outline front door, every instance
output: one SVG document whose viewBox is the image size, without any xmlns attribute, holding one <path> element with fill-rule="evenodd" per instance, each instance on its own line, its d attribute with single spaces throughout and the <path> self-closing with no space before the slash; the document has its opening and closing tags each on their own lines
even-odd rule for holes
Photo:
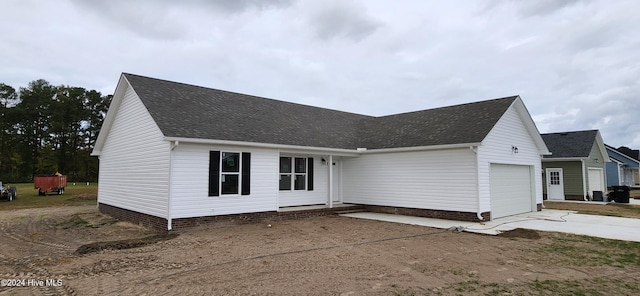
<svg viewBox="0 0 640 296">
<path fill-rule="evenodd" d="M 564 200 L 565 198 L 564 194 L 563 173 L 562 168 L 547 168 L 546 170 L 547 196 L 549 200 Z"/>
<path fill-rule="evenodd" d="M 334 159 L 333 162 L 332 166 L 333 172 L 332 171 L 333 181 L 332 187 L 333 189 L 333 195 L 332 199 L 334 203 L 337 202 L 342 202 L 341 195 L 341 161 L 339 160 Z"/>
</svg>

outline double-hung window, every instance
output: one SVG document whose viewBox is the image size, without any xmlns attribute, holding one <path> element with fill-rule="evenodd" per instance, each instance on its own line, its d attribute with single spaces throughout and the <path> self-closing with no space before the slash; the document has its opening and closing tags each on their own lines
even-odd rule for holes
<svg viewBox="0 0 640 296">
<path fill-rule="evenodd" d="M 232 195 L 250 195 L 250 153 L 210 151 L 209 168 L 209 196 Z"/>
<path fill-rule="evenodd" d="M 279 188 L 281 191 L 294 190 L 305 190 L 309 191 L 313 190 L 313 158 L 295 157 L 280 157 L 280 166 L 279 171 L 280 175 L 279 184 Z"/>
<path fill-rule="evenodd" d="M 221 194 L 239 194 L 240 170 L 240 153 L 228 152 L 221 152 L 221 173 L 220 177 L 221 187 Z"/>
</svg>

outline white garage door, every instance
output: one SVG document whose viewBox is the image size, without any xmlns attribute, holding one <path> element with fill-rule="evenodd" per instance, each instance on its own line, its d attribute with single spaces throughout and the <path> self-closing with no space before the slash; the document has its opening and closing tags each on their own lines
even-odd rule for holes
<svg viewBox="0 0 640 296">
<path fill-rule="evenodd" d="M 533 196 L 532 191 L 530 170 L 530 166 L 514 165 L 491 164 L 490 177 L 491 211 L 491 219 L 503 217 L 532 211 L 532 202 Z"/>
</svg>

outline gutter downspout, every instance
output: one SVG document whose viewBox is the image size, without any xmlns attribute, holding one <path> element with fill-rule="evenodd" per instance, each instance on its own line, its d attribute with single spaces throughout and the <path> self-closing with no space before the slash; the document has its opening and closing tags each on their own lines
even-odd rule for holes
<svg viewBox="0 0 640 296">
<path fill-rule="evenodd" d="M 99 198 L 99 194 L 98 194 L 96 200 L 96 207 L 98 210 L 98 212 L 100 212 L 99 209 L 100 200 Z M 100 160 L 101 156 L 99 155 L 97 156 L 98 160 L 98 169 L 100 166 Z M 100 177 L 99 170 L 98 172 L 98 187 L 99 185 L 99 181 Z M 99 193 L 99 187 L 98 189 L 98 193 Z"/>
<path fill-rule="evenodd" d="M 329 155 L 328 165 L 329 169 L 329 201 L 328 199 L 329 204 L 328 206 L 329 208 L 333 208 L 333 156 L 331 155 Z"/>
<path fill-rule="evenodd" d="M 168 175 L 169 179 L 168 185 L 167 212 L 167 230 L 172 230 L 171 204 L 171 177 L 173 158 L 173 150 L 179 145 L 179 141 L 173 141 L 170 145 L 169 164 L 169 171 Z"/>
<path fill-rule="evenodd" d="M 582 168 L 582 172 L 583 190 L 583 197 L 584 201 L 588 201 L 587 198 L 587 192 L 586 175 L 585 177 L 586 171 L 585 160 L 583 159 L 581 159 Z"/>
<path fill-rule="evenodd" d="M 480 181 L 479 164 L 479 160 L 477 147 L 471 146 L 468 148 L 475 154 L 476 162 L 476 183 L 477 203 L 477 217 L 480 221 L 484 220 L 484 219 L 481 214 L 481 210 L 480 191 Z"/>
</svg>

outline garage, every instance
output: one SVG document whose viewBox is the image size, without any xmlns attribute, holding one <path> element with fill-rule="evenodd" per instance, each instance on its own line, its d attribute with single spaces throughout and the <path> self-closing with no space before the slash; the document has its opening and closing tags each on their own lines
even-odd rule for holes
<svg viewBox="0 0 640 296">
<path fill-rule="evenodd" d="M 490 185 L 491 207 L 491 219 L 503 217 L 532 211 L 533 198 L 532 189 L 532 182 L 530 166 L 518 165 L 491 164 L 490 169 Z"/>
</svg>

